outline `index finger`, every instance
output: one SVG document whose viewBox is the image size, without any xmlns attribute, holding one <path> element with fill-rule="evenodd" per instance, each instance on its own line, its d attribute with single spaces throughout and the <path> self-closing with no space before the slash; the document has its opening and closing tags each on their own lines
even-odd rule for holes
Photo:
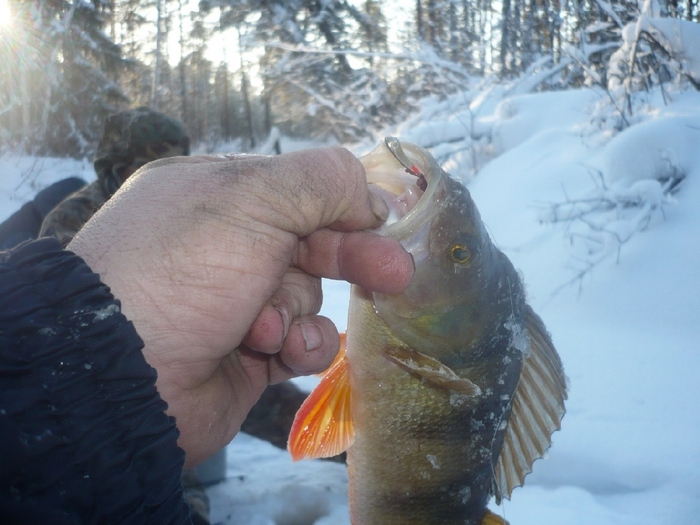
<svg viewBox="0 0 700 525">
<path fill-rule="evenodd" d="M 346 231 L 375 228 L 382 224 L 388 215 L 386 204 L 368 189 L 364 168 L 358 159 L 346 149 L 341 147 L 311 149 L 270 157 L 236 158 L 232 167 L 241 173 L 237 180 L 251 186 L 240 206 L 253 218 L 298 236 L 303 237 L 325 227 Z"/>
</svg>

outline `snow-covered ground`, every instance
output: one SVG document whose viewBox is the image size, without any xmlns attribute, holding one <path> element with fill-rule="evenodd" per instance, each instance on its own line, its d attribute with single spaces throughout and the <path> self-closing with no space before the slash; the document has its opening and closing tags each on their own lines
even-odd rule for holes
<svg viewBox="0 0 700 525">
<path fill-rule="evenodd" d="M 453 175 L 465 181 L 495 242 L 522 272 L 531 304 L 544 319 L 563 360 L 571 384 L 567 413 L 547 458 L 537 462 L 524 487 L 514 490 L 512 500 L 492 509 L 516 525 L 667 525 L 700 523 L 700 275 L 700 92 L 671 92 L 666 106 L 656 91 L 637 100 L 630 128 L 615 131 L 616 114 L 606 95 L 593 89 L 511 96 L 503 89 L 489 93 L 465 92 L 442 101 L 426 100 L 420 116 L 386 132 L 425 145 L 437 145 L 433 151 Z M 286 452 L 241 434 L 227 447 L 228 480 L 210 489 L 213 523 L 244 525 L 348 525 L 346 470 L 342 465 L 323 461 L 292 463 Z M 89 162 L 28 158 L 5 153 L 0 159 L 0 221 L 42 187 L 67 175 L 93 177 Z M 346 283 L 324 282 L 325 302 L 322 312 L 345 330 L 348 293 Z M 369 143 L 352 147 L 359 155 L 371 147 Z M 299 383 L 311 389 L 317 380 L 311 378 Z"/>
</svg>

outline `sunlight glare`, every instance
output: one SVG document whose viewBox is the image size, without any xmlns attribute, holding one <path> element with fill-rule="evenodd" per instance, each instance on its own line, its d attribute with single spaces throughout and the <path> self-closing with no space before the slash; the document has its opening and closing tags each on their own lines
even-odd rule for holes
<svg viewBox="0 0 700 525">
<path fill-rule="evenodd" d="M 9 0 L 0 0 L 0 29 L 10 26 L 11 15 L 9 5 Z"/>
</svg>

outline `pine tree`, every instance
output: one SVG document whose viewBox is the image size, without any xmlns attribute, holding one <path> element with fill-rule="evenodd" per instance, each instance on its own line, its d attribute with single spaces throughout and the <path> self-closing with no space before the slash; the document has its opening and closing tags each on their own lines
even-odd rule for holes
<svg viewBox="0 0 700 525">
<path fill-rule="evenodd" d="M 109 5 L 101 0 L 63 0 L 39 3 L 11 2 L 15 20 L 14 31 L 4 38 L 16 40 L 3 47 L 3 53 L 19 54 L 19 56 L 2 56 L 2 63 L 13 70 L 12 75 L 0 75 L 0 90 L 8 92 L 13 101 L 20 101 L 0 116 L 0 125 L 10 144 L 21 145 L 26 151 L 56 155 L 82 156 L 91 153 L 100 134 L 104 118 L 126 100 L 123 91 L 114 80 L 126 66 L 120 50 L 103 30 L 105 26 L 105 12 L 109 12 Z M 22 122 L 22 126 L 16 127 L 16 122 Z M 19 84 L 13 79 L 23 79 Z"/>
</svg>

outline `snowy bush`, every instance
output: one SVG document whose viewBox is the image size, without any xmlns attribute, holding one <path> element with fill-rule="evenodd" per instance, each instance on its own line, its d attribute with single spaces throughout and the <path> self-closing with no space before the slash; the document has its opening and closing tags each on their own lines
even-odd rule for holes
<svg viewBox="0 0 700 525">
<path fill-rule="evenodd" d="M 653 221 L 664 217 L 664 206 L 673 202 L 671 194 L 680 179 L 670 178 L 665 181 L 653 179 L 638 180 L 627 186 L 608 187 L 601 173 L 596 173 L 594 188 L 585 195 L 552 204 L 540 215 L 541 221 L 555 223 L 562 222 L 568 224 L 569 238 L 574 249 L 573 258 L 577 271 L 573 280 L 577 280 L 596 265 L 612 255 L 619 261 L 621 247 L 630 240 L 635 233 L 645 230 Z"/>
<path fill-rule="evenodd" d="M 574 196 L 567 194 L 563 200 L 549 204 L 540 215 L 540 220 L 546 223 L 566 223 L 578 270 L 575 279 L 582 277 L 588 270 L 610 256 L 619 257 L 621 249 L 636 233 L 646 230 L 649 226 L 665 217 L 664 208 L 673 203 L 675 194 L 683 188 L 683 181 L 694 173 L 700 160 L 700 149 L 696 147 L 700 137 L 700 110 L 697 105 L 698 96 L 689 92 L 686 97 L 676 96 L 676 107 L 685 114 L 657 115 L 650 111 L 644 120 L 617 134 L 587 163 L 593 186 Z"/>
<path fill-rule="evenodd" d="M 700 24 L 676 19 L 640 16 L 636 21 L 625 26 L 622 32 L 622 47 L 611 56 L 608 75 L 608 84 L 611 90 L 623 85 L 629 92 L 641 89 L 649 89 L 655 85 L 662 86 L 666 82 L 673 81 L 677 83 L 688 82 L 696 89 L 700 89 Z"/>
</svg>

